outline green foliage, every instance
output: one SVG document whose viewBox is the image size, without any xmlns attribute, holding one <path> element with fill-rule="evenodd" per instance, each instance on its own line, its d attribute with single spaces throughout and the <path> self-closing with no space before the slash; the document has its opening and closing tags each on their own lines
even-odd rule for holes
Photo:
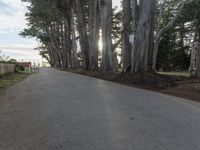
<svg viewBox="0 0 200 150">
<path fill-rule="evenodd" d="M 30 6 L 27 7 L 29 11 L 26 16 L 28 23 L 28 28 L 24 29 L 20 34 L 21 36 L 31 38 L 35 38 L 41 43 L 44 48 L 40 49 L 40 55 L 41 55 L 48 60 L 53 59 L 57 66 L 61 67 L 67 56 L 70 62 L 71 56 L 69 52 L 68 57 L 65 50 L 68 45 L 62 44 L 64 43 L 63 39 L 67 36 L 63 31 L 71 27 L 66 23 L 70 22 L 70 17 L 74 17 L 75 31 L 76 29 L 78 49 L 80 45 L 80 33 L 78 33 L 77 26 L 78 19 L 77 15 L 77 11 L 75 5 L 75 1 L 67 0 L 22 0 L 30 2 Z M 167 71 L 176 70 L 186 70 L 189 68 L 190 60 L 190 45 L 193 39 L 200 40 L 200 0 L 194 0 L 186 6 L 181 15 L 174 25 L 163 35 L 161 42 L 159 46 L 157 66 L 158 69 Z M 119 8 L 114 8 L 112 16 L 112 40 L 113 44 L 112 50 L 119 54 L 122 47 L 121 36 L 122 38 L 122 12 Z M 161 26 L 162 27 L 169 23 L 172 18 L 177 14 L 179 6 L 183 2 L 179 0 L 166 0 L 166 8 L 162 17 Z M 86 25 L 87 35 L 89 30 L 88 23 L 90 15 L 89 12 L 89 0 L 82 0 L 81 5 L 83 9 L 84 19 Z M 83 58 L 82 53 L 79 48 L 77 54 L 78 58 Z M 75 16 L 71 16 L 71 11 L 73 11 L 74 15 Z M 70 43 L 70 47 L 72 47 L 70 41 L 67 42 Z M 157 8 L 157 13 L 160 12 Z M 158 3 L 164 1 L 157 1 Z"/>
<path fill-rule="evenodd" d="M 195 26 L 197 23 L 200 28 L 200 0 L 194 0 L 186 6 L 182 13 L 182 14 L 172 28 L 166 32 L 167 33 L 163 35 L 159 48 L 157 69 L 166 71 L 179 70 L 186 70 L 189 68 L 190 62 L 190 45 L 194 38 L 194 35 L 197 34 L 199 40 L 199 37 L 200 30 L 196 31 Z M 168 22 L 173 14 L 174 13 L 169 10 L 163 17 L 164 17 L 164 22 Z M 199 32 L 199 33 L 194 33 L 197 32 Z"/>
<path fill-rule="evenodd" d="M 21 71 L 25 71 L 25 67 L 23 65 L 19 65 L 19 70 Z"/>
<path fill-rule="evenodd" d="M 117 52 L 116 51 L 117 48 L 120 49 L 122 48 L 122 43 L 121 39 L 122 35 L 122 11 L 117 9 L 119 8 L 117 7 L 116 6 L 113 10 L 113 14 L 112 25 L 112 31 L 113 47 L 113 51 Z"/>
</svg>

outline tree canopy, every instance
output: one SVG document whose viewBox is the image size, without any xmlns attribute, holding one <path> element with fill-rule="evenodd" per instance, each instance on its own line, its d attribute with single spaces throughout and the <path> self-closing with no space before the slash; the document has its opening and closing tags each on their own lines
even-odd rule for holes
<svg viewBox="0 0 200 150">
<path fill-rule="evenodd" d="M 28 11 L 26 15 L 28 22 L 28 28 L 23 30 L 20 34 L 25 37 L 34 37 L 42 44 L 37 48 L 43 57 L 47 59 L 51 66 L 67 69 L 78 69 L 106 71 L 117 71 L 120 67 L 123 72 L 128 72 L 132 73 L 139 72 L 145 72 L 161 70 L 188 70 L 191 63 L 192 44 L 196 41 L 200 41 L 200 0 L 123 0 L 122 5 L 118 8 L 113 8 L 112 0 L 25 0 L 22 1 L 29 2 Z M 134 42 L 130 43 L 130 35 L 134 38 Z M 200 59 L 195 52 L 195 58 Z M 200 72 L 197 66 L 195 72 Z"/>
</svg>

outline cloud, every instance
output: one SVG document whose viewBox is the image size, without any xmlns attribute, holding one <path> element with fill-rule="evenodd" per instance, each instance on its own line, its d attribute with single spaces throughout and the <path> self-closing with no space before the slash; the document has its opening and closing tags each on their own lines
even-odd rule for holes
<svg viewBox="0 0 200 150">
<path fill-rule="evenodd" d="M 42 60 L 41 56 L 38 55 L 39 51 L 34 50 L 35 47 L 38 47 L 38 43 L 36 41 L 23 39 L 18 35 L 19 31 L 23 30 L 27 25 L 26 26 L 27 23 L 25 19 L 25 13 L 27 12 L 27 8 L 26 7 L 27 3 L 22 3 L 21 0 L 0 0 L 0 51 L 2 51 L 2 53 L 0 53 L 0 55 L 5 55 L 15 59 L 19 61 L 23 60 L 24 61 L 32 61 L 41 62 Z M 26 43 L 27 44 L 22 44 L 22 43 Z"/>
<path fill-rule="evenodd" d="M 19 50 L 23 50 L 27 51 L 28 50 L 32 50 L 36 47 L 38 47 L 38 44 L 33 43 L 31 44 L 21 44 L 7 43 L 0 43 L 0 49 L 6 49 L 7 50 L 12 49 Z"/>
<path fill-rule="evenodd" d="M 25 13 L 27 10 L 26 6 L 20 1 L 22 0 L 0 0 L 1 11 L 0 12 L 0 32 L 8 32 L 19 31 L 26 27 Z"/>
<path fill-rule="evenodd" d="M 19 61 L 23 60 L 26 61 L 41 61 L 42 59 L 40 55 L 39 57 L 39 52 L 33 49 L 35 47 L 37 47 L 37 45 L 33 44 L 12 44 L 0 43 L 0 49 L 1 51 L 0 55 L 5 55 L 11 57 L 9 58 L 13 58 Z"/>
<path fill-rule="evenodd" d="M 121 2 L 121 0 L 113 0 L 113 6 L 120 6 Z"/>
</svg>

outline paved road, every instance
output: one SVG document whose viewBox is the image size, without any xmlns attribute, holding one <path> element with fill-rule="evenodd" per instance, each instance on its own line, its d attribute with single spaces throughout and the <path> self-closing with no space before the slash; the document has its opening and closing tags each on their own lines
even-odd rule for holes
<svg viewBox="0 0 200 150">
<path fill-rule="evenodd" d="M 17 84 L 9 89 L 5 93 L 1 93 L 0 100 L 0 150 L 200 150 L 200 107 L 199 103 L 182 100 L 178 98 L 168 96 L 148 91 L 125 86 L 101 80 L 75 74 L 60 71 L 52 69 L 42 69 L 39 73 L 31 76 L 22 82 Z"/>
</svg>

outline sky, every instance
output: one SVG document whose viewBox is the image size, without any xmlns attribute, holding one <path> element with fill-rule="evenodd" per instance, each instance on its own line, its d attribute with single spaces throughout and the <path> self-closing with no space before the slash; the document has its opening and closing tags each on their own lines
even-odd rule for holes
<svg viewBox="0 0 200 150">
<path fill-rule="evenodd" d="M 113 0 L 113 5 L 116 6 L 120 6 L 120 1 L 122 0 Z"/>
<path fill-rule="evenodd" d="M 29 39 L 23 38 L 18 35 L 20 31 L 21 31 L 25 28 L 27 23 L 25 19 L 25 14 L 27 10 L 25 3 L 22 3 L 21 0 L 0 0 L 0 55 L 5 55 L 15 59 L 19 61 L 24 61 L 41 62 L 42 60 L 41 56 L 39 56 L 37 51 L 33 49 L 39 46 L 35 39 Z M 119 6 L 120 4 L 120 0 L 113 0 L 113 6 Z"/>
</svg>

